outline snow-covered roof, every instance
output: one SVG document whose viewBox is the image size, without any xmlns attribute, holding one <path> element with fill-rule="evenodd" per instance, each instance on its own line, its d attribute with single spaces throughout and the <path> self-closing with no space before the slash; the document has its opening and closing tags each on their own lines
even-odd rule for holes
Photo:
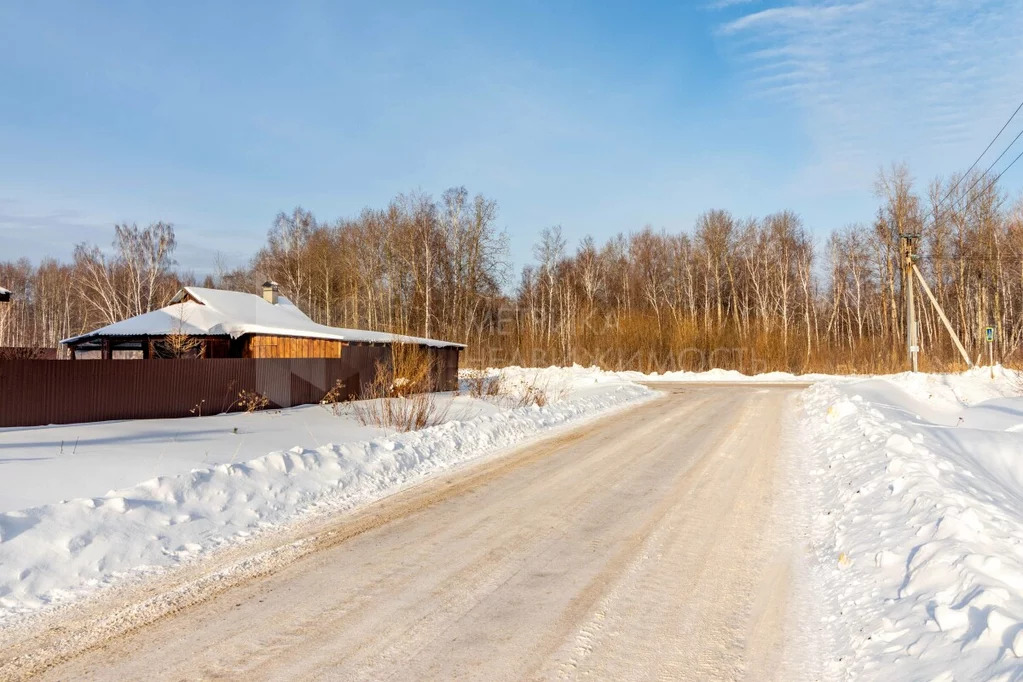
<svg viewBox="0 0 1023 682">
<path fill-rule="evenodd" d="M 457 343 L 379 332 L 331 327 L 315 323 L 286 297 L 280 295 L 275 305 L 260 296 L 241 292 L 195 287 L 185 287 L 174 296 L 169 306 L 124 320 L 76 337 L 65 339 L 62 343 L 73 343 L 99 337 L 159 336 L 177 334 L 241 337 L 247 334 L 258 334 L 334 340 L 360 343 L 383 343 L 402 342 L 437 347 L 465 347 Z"/>
<path fill-rule="evenodd" d="M 12 292 L 2 287 L 0 287 L 0 295 L 7 295 L 12 293 Z"/>
</svg>

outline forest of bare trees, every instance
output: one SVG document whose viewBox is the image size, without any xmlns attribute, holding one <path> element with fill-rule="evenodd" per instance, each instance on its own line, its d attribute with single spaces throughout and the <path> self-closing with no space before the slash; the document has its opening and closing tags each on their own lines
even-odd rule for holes
<svg viewBox="0 0 1023 682">
<path fill-rule="evenodd" d="M 0 284 L 16 293 L 13 303 L 0 306 L 0 346 L 53 346 L 62 338 L 164 305 L 180 284 L 198 284 L 256 292 L 265 278 L 279 282 L 284 293 L 317 321 L 334 326 L 367 328 L 456 340 L 471 346 L 463 364 L 599 364 L 608 368 L 655 370 L 730 367 L 748 371 L 776 370 L 862 372 L 897 370 L 905 367 L 903 272 L 899 234 L 920 234 L 920 268 L 973 358 L 981 354 L 983 326 L 996 326 L 999 353 L 1007 364 L 1019 363 L 1023 341 L 1023 202 L 1010 203 L 1002 189 L 986 176 L 951 177 L 919 187 L 903 165 L 881 171 L 875 189 L 879 209 L 869 222 L 851 224 L 827 234 L 811 229 L 791 210 L 752 219 L 713 209 L 699 216 L 691 230 L 677 233 L 645 228 L 599 242 L 589 236 L 570 246 L 560 227 L 544 228 L 535 239 L 532 261 L 514 277 L 510 267 L 509 236 L 499 225 L 497 202 L 457 187 L 435 199 L 419 193 L 401 195 L 382 209 L 367 209 L 355 217 L 325 221 L 300 208 L 276 216 L 263 247 L 248 266 L 197 281 L 175 270 L 173 226 L 116 226 L 112 250 L 79 244 L 72 262 L 0 262 Z M 923 369 L 955 368 L 959 356 L 926 299 L 917 296 Z"/>
</svg>

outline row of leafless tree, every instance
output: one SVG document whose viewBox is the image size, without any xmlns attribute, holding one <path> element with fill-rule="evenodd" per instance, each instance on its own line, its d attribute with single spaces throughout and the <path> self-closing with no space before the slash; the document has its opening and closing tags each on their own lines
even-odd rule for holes
<svg viewBox="0 0 1023 682">
<path fill-rule="evenodd" d="M 332 326 L 381 328 L 427 336 L 445 336 L 480 343 L 486 337 L 488 314 L 503 302 L 501 283 L 507 278 L 507 236 L 496 228 L 496 203 L 480 195 L 471 198 L 463 187 L 445 191 L 438 203 L 421 194 L 401 195 L 382 210 L 366 210 L 357 217 L 323 224 L 303 209 L 277 216 L 265 246 L 254 258 L 252 270 L 279 283 L 291 299 L 316 320 Z"/>
<path fill-rule="evenodd" d="M 133 225 L 116 225 L 113 247 L 108 253 L 95 246 L 81 244 L 76 247 L 70 264 L 48 259 L 35 266 L 26 259 L 11 262 L 0 262 L 0 279 L 14 294 L 11 303 L 0 305 L 0 346 L 53 347 L 62 339 L 89 329 L 152 310 L 163 305 L 178 288 L 179 279 L 171 270 L 174 263 L 172 256 L 176 244 L 173 227 L 165 223 L 157 223 L 144 228 Z"/>
<path fill-rule="evenodd" d="M 611 368 L 694 369 L 721 366 L 747 370 L 884 371 L 904 366 L 904 271 L 899 235 L 920 234 L 919 266 L 973 356 L 983 351 L 982 327 L 995 325 L 1000 356 L 1011 362 L 1019 353 L 1023 332 L 1017 320 L 1023 306 L 1023 207 L 1009 205 L 1002 190 L 981 174 L 935 181 L 921 192 L 905 167 L 895 166 L 881 173 L 875 188 L 880 207 L 871 223 L 851 225 L 815 239 L 794 212 L 783 211 L 761 218 L 737 218 L 722 209 L 705 212 L 690 232 L 670 233 L 647 228 L 599 243 L 587 236 L 571 249 L 559 227 L 543 229 L 534 248 L 534 258 L 511 288 L 507 234 L 498 229 L 496 202 L 458 187 L 446 191 L 437 202 L 422 194 L 401 195 L 383 209 L 367 209 L 356 217 L 325 223 L 303 209 L 277 215 L 265 244 L 248 267 L 211 276 L 202 284 L 256 292 L 263 279 L 275 279 L 291 299 L 318 321 L 333 326 L 370 328 L 463 341 L 470 345 L 468 364 L 597 363 Z M 16 292 L 16 303 L 0 308 L 0 345 L 52 345 L 60 338 L 163 305 L 177 287 L 192 280 L 173 271 L 174 233 L 168 224 L 116 227 L 113 251 L 79 245 L 72 263 L 0 263 L 0 283 Z M 957 355 L 929 302 L 917 296 L 925 368 L 953 367 Z"/>
</svg>

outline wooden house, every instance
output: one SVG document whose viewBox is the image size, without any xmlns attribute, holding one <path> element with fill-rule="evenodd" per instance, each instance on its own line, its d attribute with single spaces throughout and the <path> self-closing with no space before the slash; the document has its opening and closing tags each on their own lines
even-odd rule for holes
<svg viewBox="0 0 1023 682">
<path fill-rule="evenodd" d="M 5 303 L 10 302 L 12 293 L 8 290 L 0 286 L 0 303 Z"/>
<path fill-rule="evenodd" d="M 457 372 L 458 354 L 464 345 L 444 341 L 379 332 L 331 327 L 316 323 L 278 291 L 276 283 L 266 282 L 262 296 L 240 292 L 194 287 L 185 287 L 177 293 L 166 307 L 118 322 L 63 341 L 69 350 L 71 359 L 96 357 L 103 359 L 126 358 L 150 359 L 217 358 L 341 358 L 347 347 L 357 345 L 392 345 L 398 343 L 411 344 L 427 349 L 439 365 Z"/>
</svg>

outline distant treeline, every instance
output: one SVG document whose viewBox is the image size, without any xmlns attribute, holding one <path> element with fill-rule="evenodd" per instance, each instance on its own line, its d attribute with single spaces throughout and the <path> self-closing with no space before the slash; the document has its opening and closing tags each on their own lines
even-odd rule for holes
<svg viewBox="0 0 1023 682">
<path fill-rule="evenodd" d="M 731 367 L 748 371 L 889 371 L 905 367 L 903 288 L 905 284 L 899 234 L 920 234 L 919 266 L 973 357 L 983 351 L 982 327 L 995 325 L 1000 355 L 1009 363 L 1018 358 L 1023 332 L 1018 318 L 1023 302 L 1023 203 L 1010 204 L 997 184 L 981 174 L 935 181 L 921 192 L 903 165 L 880 173 L 874 190 L 880 204 L 872 221 L 812 235 L 796 213 L 786 210 L 761 218 L 738 218 L 723 209 L 704 212 L 690 231 L 673 233 L 646 228 L 599 242 L 587 236 L 570 249 L 559 226 L 540 230 L 533 250 L 534 260 L 512 279 L 507 234 L 499 229 L 496 201 L 453 187 L 436 200 L 421 194 L 401 195 L 383 209 L 366 209 L 356 217 L 324 221 L 301 209 L 277 216 L 260 251 L 246 268 L 220 272 L 199 283 L 174 269 L 172 225 L 115 226 L 114 249 L 105 252 L 92 245 L 77 246 L 72 263 L 0 262 L 0 285 L 16 292 L 12 305 L 0 304 L 0 346 L 53 346 L 61 338 L 163 305 L 180 285 L 192 283 L 257 292 L 265 278 L 280 282 L 283 292 L 320 323 L 445 338 L 470 344 L 465 364 L 599 364 L 608 368 L 655 370 Z M 958 355 L 926 299 L 918 295 L 923 368 L 955 367 Z"/>
</svg>

